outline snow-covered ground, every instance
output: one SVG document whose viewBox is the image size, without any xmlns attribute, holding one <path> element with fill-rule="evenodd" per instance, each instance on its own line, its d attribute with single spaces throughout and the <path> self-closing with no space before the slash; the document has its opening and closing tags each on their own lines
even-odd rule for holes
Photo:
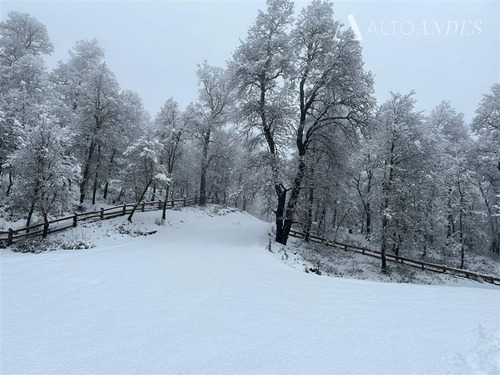
<svg viewBox="0 0 500 375">
<path fill-rule="evenodd" d="M 123 218 L 89 224 L 53 237 L 57 241 L 94 243 L 95 247 L 85 250 L 47 252 L 40 254 L 24 254 L 0 250 L 0 332 L 1 374 L 305 374 L 500 374 L 500 288 L 465 281 L 454 286 L 409 285 L 320 276 L 287 265 L 275 246 L 273 254 L 267 250 L 269 226 L 247 214 L 212 208 L 206 211 L 191 209 L 169 212 L 168 223 L 163 226 L 155 224 L 160 212 L 138 213 L 133 225 L 124 224 Z M 141 237 L 154 229 L 157 233 Z"/>
<path fill-rule="evenodd" d="M 282 257 L 286 263 L 297 269 L 303 270 L 307 267 L 317 269 L 319 264 L 320 273 L 330 276 L 389 282 L 408 283 L 434 285 L 451 285 L 481 287 L 478 282 L 470 280 L 448 273 L 444 274 L 412 267 L 388 261 L 388 272 L 384 274 L 380 272 L 381 260 L 353 252 L 316 243 L 305 243 L 302 239 L 290 238 L 287 248 L 276 247 L 276 252 L 287 255 Z M 488 258 L 484 256 L 476 255 L 474 262 L 475 267 L 467 268 L 471 270 L 481 272 L 487 275 L 500 275 L 499 260 L 492 257 Z M 483 287 L 490 287 L 489 283 L 484 283 Z M 438 264 L 444 264 L 438 261 L 434 262 Z M 413 259 L 420 259 L 416 255 Z"/>
</svg>

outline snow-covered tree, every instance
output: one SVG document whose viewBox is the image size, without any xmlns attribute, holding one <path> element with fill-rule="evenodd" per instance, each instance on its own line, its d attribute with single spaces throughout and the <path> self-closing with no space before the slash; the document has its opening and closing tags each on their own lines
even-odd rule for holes
<svg viewBox="0 0 500 375">
<path fill-rule="evenodd" d="M 55 117 L 43 109 L 38 119 L 38 124 L 29 131 L 25 140 L 19 149 L 10 157 L 9 161 L 16 173 L 16 179 L 13 197 L 16 205 L 27 211 L 27 221 L 25 225 L 29 226 L 34 213 L 38 213 L 45 218 L 51 213 L 60 213 L 71 208 L 76 195 L 78 176 L 77 178 L 78 169 L 75 165 L 75 160 L 66 154 L 64 146 L 68 138 L 66 132 L 62 130 Z"/>
<path fill-rule="evenodd" d="M 7 14 L 7 19 L 0 23 L 0 61 L 2 65 L 10 66 L 23 57 L 27 55 L 36 56 L 49 54 L 53 51 L 53 47 L 49 39 L 47 31 L 45 26 L 33 17 L 26 13 L 12 11 Z"/>
<path fill-rule="evenodd" d="M 376 176 L 379 180 L 380 210 L 380 238 L 382 257 L 382 270 L 386 270 L 387 265 L 385 255 L 390 243 L 394 253 L 398 255 L 403 242 L 410 246 L 409 241 L 417 241 L 422 234 L 416 230 L 416 222 L 422 220 L 419 216 L 427 198 L 419 187 L 427 185 L 431 179 L 428 170 L 428 159 L 432 153 L 433 144 L 430 135 L 426 130 L 422 115 L 414 109 L 415 103 L 414 92 L 406 95 L 395 94 L 385 103 L 379 109 L 376 120 L 377 132 L 373 140 L 375 156 L 379 165 Z"/>
<path fill-rule="evenodd" d="M 183 147 L 183 143 L 188 122 L 190 121 L 188 115 L 181 112 L 178 104 L 173 98 L 169 98 L 165 103 L 160 110 L 155 119 L 154 128 L 156 136 L 160 140 L 163 149 L 161 155 L 160 162 L 164 167 L 169 178 L 174 182 L 173 174 L 180 158 L 185 151 L 185 147 Z M 166 215 L 167 201 L 169 197 L 170 185 L 167 185 L 163 207 L 162 217 L 165 221 Z"/>
<path fill-rule="evenodd" d="M 127 160 L 128 164 L 124 172 L 126 184 L 135 192 L 136 199 L 136 203 L 128 217 L 128 221 L 132 222 L 133 216 L 138 206 L 143 200 L 147 192 L 155 182 L 159 185 L 167 185 L 171 181 L 165 173 L 165 169 L 160 164 L 160 160 L 162 149 L 162 145 L 158 140 L 149 138 L 146 136 L 140 138 L 124 151 L 124 156 Z"/>
<path fill-rule="evenodd" d="M 372 77 L 364 72 L 360 46 L 351 30 L 342 30 L 338 22 L 333 19 L 333 7 L 329 1 L 313 1 L 303 9 L 294 26 L 292 22 L 293 3 L 283 0 L 268 0 L 267 13 L 260 12 L 255 23 L 250 29 L 247 38 L 237 50 L 231 65 L 240 87 L 242 116 L 249 128 L 256 129 L 267 146 L 272 179 L 277 199 L 276 214 L 276 241 L 285 244 L 294 221 L 297 207 L 307 171 L 307 161 L 313 142 L 319 147 L 326 143 L 336 128 L 349 132 L 365 120 L 372 105 Z M 283 167 L 279 160 L 279 151 L 288 154 L 293 149 L 295 170 L 290 182 L 283 174 Z M 293 136 L 294 144 L 289 142 Z"/>
<path fill-rule="evenodd" d="M 290 94 L 284 77 L 290 72 L 291 48 L 289 34 L 293 19 L 293 3 L 288 0 L 268 0 L 266 12 L 260 11 L 254 23 L 248 31 L 247 37 L 236 50 L 230 63 L 230 69 L 234 74 L 239 90 L 239 123 L 243 132 L 254 136 L 259 143 L 255 142 L 265 152 L 262 159 L 266 161 L 265 167 L 269 170 L 269 179 L 275 194 L 276 202 L 275 216 L 276 230 L 276 241 L 287 242 L 283 237 L 283 222 L 285 214 L 286 195 L 288 191 L 283 162 L 284 154 L 289 146 L 290 122 L 288 121 L 290 113 Z"/>
<path fill-rule="evenodd" d="M 121 199 L 124 191 L 124 183 L 120 179 L 120 170 L 126 167 L 127 160 L 122 157 L 123 153 L 133 142 L 141 137 L 148 130 L 149 116 L 143 106 L 142 100 L 138 94 L 129 90 L 124 90 L 119 93 L 117 109 L 117 120 L 113 123 L 112 127 L 116 134 L 109 137 L 106 141 L 106 147 L 102 150 L 100 167 L 102 177 L 94 181 L 94 187 L 93 202 L 95 199 L 95 192 L 98 184 L 104 184 L 103 193 L 103 198 L 107 200 L 109 192 L 110 184 L 115 188 L 114 192 L 119 194 L 112 199 L 115 201 Z M 117 187 L 119 191 L 115 191 Z"/>
<path fill-rule="evenodd" d="M 473 130 L 477 138 L 474 149 L 475 161 L 475 168 L 478 172 L 478 184 L 487 214 L 489 226 L 489 247 L 491 252 L 500 254 L 500 84 L 497 83 L 492 86 L 490 92 L 484 95 L 476 111 L 476 115 L 473 120 L 472 125 Z"/>
<path fill-rule="evenodd" d="M 52 46 L 49 40 L 45 26 L 26 13 L 10 12 L 6 20 L 0 23 L 0 98 L 1 126 L 0 157 L 0 180 L 4 167 L 9 168 L 9 186 L 6 193 L 10 193 L 13 180 L 13 171 L 6 162 L 7 156 L 16 150 L 19 143 L 19 137 L 23 137 L 35 125 L 39 115 L 39 108 L 46 98 L 48 86 L 46 81 L 47 75 L 42 56 L 52 52 Z"/>
<path fill-rule="evenodd" d="M 224 69 L 212 66 L 205 61 L 197 70 L 199 90 L 198 101 L 190 109 L 191 115 L 193 120 L 191 121 L 193 134 L 200 144 L 201 153 L 200 160 L 200 173 L 199 202 L 200 206 L 206 204 L 207 190 L 207 175 L 211 162 L 217 155 L 210 152 L 210 147 L 216 134 L 228 123 L 230 114 L 230 105 L 232 104 L 233 82 L 229 73 Z"/>
<path fill-rule="evenodd" d="M 67 116 L 70 123 L 71 130 L 74 135 L 72 142 L 74 151 L 82 165 L 82 173 L 80 185 L 80 205 L 84 202 L 91 181 L 93 180 L 93 203 L 95 203 L 96 190 L 102 175 L 106 175 L 103 171 L 104 160 L 109 159 L 113 152 L 114 137 L 119 137 L 120 96 L 118 84 L 115 77 L 104 62 L 104 53 L 95 39 L 91 41 L 78 41 L 70 52 L 70 57 L 68 61 L 60 64 L 51 77 L 67 106 Z"/>
</svg>

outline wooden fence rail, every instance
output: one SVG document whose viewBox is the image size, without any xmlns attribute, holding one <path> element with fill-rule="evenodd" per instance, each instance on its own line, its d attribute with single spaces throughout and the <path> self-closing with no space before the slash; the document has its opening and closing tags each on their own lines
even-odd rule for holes
<svg viewBox="0 0 500 375">
<path fill-rule="evenodd" d="M 425 270 L 441 273 L 448 273 L 459 276 L 468 278 L 479 281 L 484 281 L 496 285 L 500 285 L 500 278 L 493 276 L 450 267 L 427 262 L 421 261 L 386 253 L 386 257 L 387 261 L 393 262 Z M 314 235 L 310 235 L 309 238 L 311 242 L 319 243 L 328 246 L 380 259 L 382 256 L 381 252 L 363 247 L 356 246 L 335 241 L 328 240 Z M 293 230 L 291 230 L 290 235 L 294 237 L 304 239 L 305 237 L 305 233 Z"/>
<path fill-rule="evenodd" d="M 121 205 L 107 208 L 102 208 L 97 211 L 79 213 L 75 212 L 73 215 L 59 218 L 45 222 L 34 224 L 26 227 L 4 230 L 0 230 L 0 242 L 6 242 L 9 246 L 20 239 L 35 236 L 40 236 L 45 237 L 49 234 L 72 228 L 77 226 L 79 222 L 97 218 L 101 220 L 109 219 L 129 214 L 137 203 L 127 204 L 125 203 Z M 167 208 L 179 206 L 191 206 L 197 204 L 197 197 L 189 197 L 191 198 L 174 199 L 167 201 Z M 140 202 L 139 207 L 141 212 L 162 210 L 164 202 L 161 200 L 156 201 Z M 56 225 L 54 224 L 65 223 L 65 225 Z"/>
<path fill-rule="evenodd" d="M 79 213 L 45 222 L 36 224 L 21 228 L 4 230 L 0 230 L 0 242 L 6 242 L 8 246 L 20 239 L 35 236 L 40 236 L 45 237 L 49 234 L 65 230 L 70 228 L 77 227 L 78 222 L 93 219 L 105 220 L 129 214 L 137 203 L 129 204 L 124 203 L 123 205 L 107 208 L 102 208 L 98 211 Z M 464 270 L 397 256 L 393 254 L 386 254 L 386 259 L 389 261 L 425 270 L 442 273 L 448 273 L 480 281 L 484 281 L 496 285 L 500 285 L 500 278 Z M 309 237 L 310 241 L 323 244 L 330 247 L 339 248 L 344 250 L 358 253 L 363 255 L 381 259 L 381 252 L 367 248 L 329 240 L 317 236 L 311 235 Z M 197 204 L 197 197 L 189 197 L 191 198 L 174 199 L 167 201 L 167 208 L 171 208 L 177 206 L 192 206 Z M 164 202 L 160 200 L 156 201 L 142 202 L 139 205 L 141 212 L 150 211 L 157 211 L 163 208 Z M 291 230 L 290 235 L 297 238 L 305 238 L 305 233 L 293 230 Z M 69 221 L 69 224 L 63 225 L 53 225 L 60 223 L 65 223 Z"/>
</svg>

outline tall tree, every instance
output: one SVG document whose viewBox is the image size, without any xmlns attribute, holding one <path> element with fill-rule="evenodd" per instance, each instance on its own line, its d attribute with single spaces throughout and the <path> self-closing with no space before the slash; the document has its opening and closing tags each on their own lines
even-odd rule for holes
<svg viewBox="0 0 500 375">
<path fill-rule="evenodd" d="M 53 50 L 53 46 L 49 39 L 47 31 L 45 26 L 29 14 L 13 11 L 8 13 L 5 21 L 0 22 L 0 60 L 3 65 L 10 66 L 26 55 L 37 56 L 50 54 Z"/>
<path fill-rule="evenodd" d="M 221 68 L 211 66 L 205 61 L 198 69 L 197 73 L 199 82 L 199 93 L 198 102 L 193 106 L 194 114 L 193 119 L 194 133 L 201 146 L 200 171 L 199 204 L 203 206 L 206 202 L 207 192 L 207 176 L 211 161 L 216 157 L 215 154 L 210 155 L 210 146 L 216 133 L 222 129 L 228 122 L 230 113 L 231 97 L 233 90 L 233 86 L 231 77 L 228 72 Z"/>
<path fill-rule="evenodd" d="M 290 112 L 289 93 L 284 78 L 290 70 L 291 52 L 289 34 L 293 19 L 293 2 L 286 0 L 268 0 L 266 12 L 260 11 L 255 22 L 248 31 L 247 37 L 237 49 L 230 64 L 231 68 L 235 75 L 239 87 L 240 115 L 240 123 L 245 133 L 256 132 L 256 137 L 262 141 L 262 147 L 266 152 L 267 167 L 270 171 L 270 179 L 276 198 L 275 220 L 276 226 L 276 240 L 283 243 L 283 222 L 285 214 L 286 195 L 289 190 L 286 186 L 283 163 L 283 154 L 288 146 L 288 136 L 290 132 L 290 125 L 287 120 Z"/>
<path fill-rule="evenodd" d="M 80 185 L 80 205 L 84 202 L 91 181 L 94 180 L 94 192 L 103 172 L 103 158 L 110 151 L 113 138 L 118 136 L 119 104 L 119 87 L 113 74 L 104 63 L 104 53 L 95 39 L 91 41 L 78 41 L 70 53 L 70 59 L 65 63 L 61 63 L 53 73 L 52 78 L 67 104 L 73 133 L 73 147 L 82 165 L 82 175 Z M 93 203 L 95 203 L 95 194 L 93 194 Z"/>
<path fill-rule="evenodd" d="M 320 144 L 333 133 L 332 128 L 342 129 L 347 132 L 364 121 L 373 101 L 371 97 L 372 77 L 364 72 L 360 46 L 350 30 L 341 30 L 339 23 L 334 20 L 332 3 L 325 1 L 314 1 L 304 8 L 292 30 L 293 3 L 282 0 L 269 0 L 267 13 L 260 12 L 254 25 L 250 29 L 247 38 L 235 53 L 232 65 L 239 83 L 242 96 L 242 113 L 249 126 L 257 129 L 266 141 L 272 178 L 277 199 L 276 214 L 276 241 L 286 244 L 293 223 L 307 168 L 307 159 L 313 143 Z M 279 149 L 286 153 L 294 149 L 295 171 L 290 183 L 283 175 L 283 168 L 279 161 Z M 294 137 L 294 146 L 288 144 L 290 137 Z"/>
<path fill-rule="evenodd" d="M 143 106 L 142 100 L 137 93 L 129 90 L 124 90 L 120 92 L 118 100 L 117 119 L 112 125 L 115 135 L 110 136 L 106 141 L 106 146 L 103 150 L 101 161 L 102 178 L 94 180 L 94 184 L 93 201 L 95 198 L 95 191 L 98 183 L 104 183 L 103 198 L 108 198 L 110 182 L 113 181 L 116 187 L 121 186 L 118 201 L 123 193 L 124 183 L 118 178 L 120 177 L 119 170 L 126 168 L 126 160 L 122 156 L 124 151 L 136 140 L 143 136 L 149 124 L 149 117 Z M 112 199 L 116 200 L 117 196 Z"/>
<path fill-rule="evenodd" d="M 10 161 L 17 174 L 16 184 L 14 192 L 14 199 L 17 205 L 27 210 L 27 219 L 26 226 L 30 225 L 33 214 L 37 212 L 46 219 L 49 214 L 56 212 L 61 212 L 70 208 L 76 194 L 77 170 L 73 159 L 65 153 L 64 144 L 67 139 L 65 132 L 60 127 L 55 117 L 43 109 L 38 119 L 38 125 L 31 129 L 27 135 L 26 140 L 18 150 L 11 156 Z"/>
<path fill-rule="evenodd" d="M 47 97 L 46 69 L 41 56 L 52 53 L 53 48 L 44 25 L 27 13 L 9 12 L 5 21 L 0 22 L 0 103 L 1 121 L 0 128 L 2 136 L 0 138 L 0 179 L 4 168 L 9 165 L 6 161 L 8 155 L 15 151 L 18 145 L 18 138 L 26 135 L 37 123 L 40 105 L 44 102 Z M 13 170 L 9 167 L 9 186 L 6 194 L 10 193 L 13 180 Z"/>
<path fill-rule="evenodd" d="M 132 222 L 133 215 L 139 205 L 144 199 L 147 192 L 155 182 L 162 184 L 167 184 L 171 181 L 164 172 L 164 168 L 160 165 L 159 161 L 162 147 L 159 141 L 151 139 L 147 137 L 142 137 L 132 144 L 123 154 L 128 159 L 128 164 L 125 173 L 127 184 L 136 192 L 136 203 L 128 217 L 128 221 Z"/>
<path fill-rule="evenodd" d="M 473 120 L 472 127 L 477 139 L 475 147 L 476 162 L 476 166 L 478 173 L 478 183 L 487 213 L 489 226 L 489 247 L 491 252 L 500 254 L 500 147 L 500 83 L 492 85 L 490 92 L 484 95 L 476 111 L 476 115 Z"/>
<path fill-rule="evenodd" d="M 374 139 L 375 150 L 379 166 L 378 175 L 381 199 L 380 204 L 381 231 L 380 238 L 382 258 L 382 270 L 386 271 L 387 267 L 385 254 L 391 242 L 394 253 L 398 256 L 401 243 L 406 239 L 416 239 L 416 231 L 412 230 L 412 221 L 416 219 L 426 198 L 422 196 L 421 191 L 417 187 L 428 182 L 427 163 L 427 155 L 432 154 L 431 150 L 432 145 L 431 140 L 424 128 L 423 116 L 414 109 L 415 103 L 414 92 L 406 95 L 392 94 L 391 98 L 381 106 L 377 114 L 377 133 Z"/>
<path fill-rule="evenodd" d="M 173 98 L 169 98 L 164 104 L 157 115 L 155 121 L 155 132 L 162 145 L 162 149 L 160 162 L 165 168 L 167 174 L 173 184 L 173 174 L 180 158 L 184 152 L 183 139 L 187 125 L 189 121 L 188 115 L 181 112 L 178 104 Z M 166 186 L 165 199 L 163 203 L 162 219 L 166 220 L 166 211 L 170 188 L 170 184 Z"/>
</svg>

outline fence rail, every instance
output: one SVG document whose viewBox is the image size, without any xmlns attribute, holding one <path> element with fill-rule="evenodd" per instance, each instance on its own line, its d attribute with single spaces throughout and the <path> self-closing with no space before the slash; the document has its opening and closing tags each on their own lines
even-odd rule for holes
<svg viewBox="0 0 500 375">
<path fill-rule="evenodd" d="M 450 267 L 427 262 L 421 261 L 386 253 L 386 257 L 387 261 L 393 262 L 425 270 L 441 273 L 447 273 L 479 281 L 484 281 L 496 285 L 500 285 L 500 278 L 493 276 Z M 379 259 L 383 258 L 381 252 L 367 248 L 343 243 L 326 239 L 313 235 L 308 235 L 311 242 L 319 243 L 331 247 L 353 252 L 367 256 L 373 257 Z M 305 233 L 293 230 L 291 230 L 290 235 L 294 237 L 304 239 L 305 237 Z"/>
<path fill-rule="evenodd" d="M 132 210 L 136 203 L 129 204 L 125 203 L 121 205 L 107 208 L 105 208 L 95 211 L 80 213 L 75 212 L 73 215 L 55 219 L 47 222 L 34 224 L 27 227 L 6 230 L 0 230 L 0 243 L 5 242 L 9 245 L 22 238 L 37 236 L 41 236 L 45 237 L 49 234 L 65 230 L 70 228 L 77 227 L 79 222 L 97 218 L 101 220 L 109 219 L 129 214 Z M 484 281 L 496 285 L 500 285 L 500 278 L 494 276 L 477 273 L 469 271 L 403 257 L 392 254 L 386 254 L 386 259 L 389 261 L 425 270 L 441 273 L 448 273 L 479 281 Z M 367 248 L 343 243 L 322 238 L 314 235 L 309 236 L 310 241 L 332 247 L 380 259 L 382 256 L 381 252 Z M 192 206 L 197 204 L 197 197 L 189 197 L 191 198 L 173 199 L 166 202 L 166 208 L 172 208 L 178 206 Z M 161 200 L 156 201 L 142 202 L 137 206 L 141 212 L 162 210 L 165 202 Z M 289 234 L 294 237 L 304 239 L 306 234 L 292 229 Z M 54 224 L 65 223 L 65 225 L 56 225 Z M 68 220 L 71 224 L 67 225 Z"/>
<path fill-rule="evenodd" d="M 107 208 L 101 208 L 100 210 L 80 213 L 75 212 L 72 216 L 67 216 L 44 222 L 31 225 L 26 227 L 4 230 L 0 230 L 0 243 L 5 242 L 10 246 L 19 239 L 36 236 L 46 237 L 48 234 L 57 232 L 77 226 L 79 222 L 97 218 L 101 220 L 109 219 L 130 214 L 136 203 L 129 204 L 125 203 L 121 205 Z M 164 201 L 158 200 L 139 203 L 137 210 L 141 212 L 151 211 L 155 211 L 163 209 Z M 167 200 L 167 208 L 172 208 L 178 206 L 191 206 L 197 204 L 197 197 L 192 197 L 188 198 Z M 65 223 L 62 225 L 56 225 L 56 224 Z M 72 222 L 68 226 L 67 222 Z"/>
</svg>

